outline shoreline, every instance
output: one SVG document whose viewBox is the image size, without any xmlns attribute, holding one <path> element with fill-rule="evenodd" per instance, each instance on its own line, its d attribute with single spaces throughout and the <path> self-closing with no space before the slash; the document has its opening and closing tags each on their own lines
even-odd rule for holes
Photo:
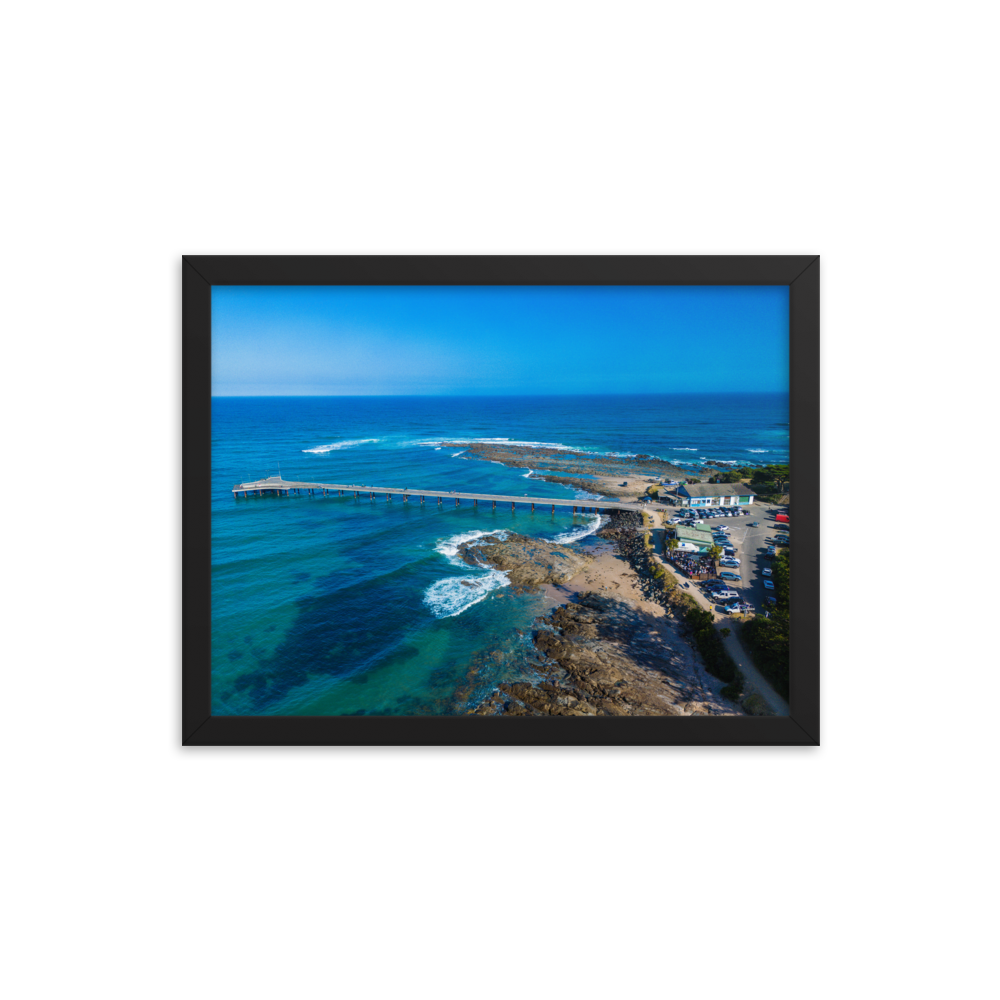
<svg viewBox="0 0 1000 1000">
<path fill-rule="evenodd" d="M 545 678 L 536 684 L 526 679 L 500 685 L 474 710 L 474 714 L 525 715 L 743 715 L 739 705 L 722 697 L 723 682 L 709 675 L 696 649 L 688 640 L 684 621 L 652 596 L 614 538 L 602 538 L 597 544 L 584 547 L 592 559 L 571 578 L 561 583 L 543 583 L 539 588 L 549 608 L 534 621 L 533 642 L 543 659 L 537 670 Z M 621 530 L 611 522 L 600 529 Z"/>
</svg>

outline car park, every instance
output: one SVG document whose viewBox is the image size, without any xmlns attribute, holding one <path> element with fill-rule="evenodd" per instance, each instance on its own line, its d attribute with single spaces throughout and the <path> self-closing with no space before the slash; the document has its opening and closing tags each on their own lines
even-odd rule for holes
<svg viewBox="0 0 1000 1000">
<path fill-rule="evenodd" d="M 763 584 L 766 589 L 774 590 L 774 584 L 772 580 L 768 579 L 764 579 Z"/>
</svg>

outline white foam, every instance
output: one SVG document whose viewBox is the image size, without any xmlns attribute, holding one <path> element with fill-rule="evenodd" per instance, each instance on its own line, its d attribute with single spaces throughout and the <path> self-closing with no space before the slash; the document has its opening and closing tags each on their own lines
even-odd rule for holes
<svg viewBox="0 0 1000 1000">
<path fill-rule="evenodd" d="M 303 453 L 324 454 L 345 448 L 357 446 L 369 443 L 376 443 L 381 439 L 356 439 L 337 442 L 309 449 L 302 449 Z"/>
<path fill-rule="evenodd" d="M 606 499 L 603 495 L 589 492 L 582 489 L 574 488 L 574 498 L 579 499 L 605 500 Z"/>
<path fill-rule="evenodd" d="M 460 451 L 452 454 L 451 457 L 458 457 L 463 454 L 464 454 L 467 449 Z"/>
<path fill-rule="evenodd" d="M 562 450 L 573 450 L 572 446 L 550 442 L 513 440 L 508 438 L 477 438 L 451 437 L 446 439 L 457 445 L 464 445 L 481 443 L 490 444 L 502 444 L 516 446 L 544 447 Z M 442 441 L 414 442 L 412 443 L 442 444 Z"/>
<path fill-rule="evenodd" d="M 677 451 L 677 450 L 684 451 L 689 451 L 693 452 L 697 450 L 698 449 L 692 448 L 688 448 L 679 447 L 671 449 Z"/>
<path fill-rule="evenodd" d="M 432 450 L 441 450 L 443 449 L 439 446 L 440 447 L 436 447 Z"/>
<path fill-rule="evenodd" d="M 589 523 L 584 525 L 578 525 L 555 536 L 552 540 L 554 543 L 565 544 L 570 544 L 590 535 L 596 532 L 602 525 L 602 516 L 599 514 L 584 515 L 589 518 Z"/>
<path fill-rule="evenodd" d="M 456 616 L 483 600 L 494 590 L 509 584 L 509 580 L 504 572 L 497 570 L 492 570 L 484 574 L 467 575 L 463 577 L 451 577 L 438 581 L 427 588 L 423 598 L 424 603 L 436 618 L 444 618 Z M 467 586 L 468 582 L 475 586 Z"/>
<path fill-rule="evenodd" d="M 531 478 L 533 475 L 533 471 L 529 469 L 528 470 L 522 477 L 523 478 Z"/>
<path fill-rule="evenodd" d="M 746 450 L 751 453 L 767 453 L 771 450 L 767 449 L 755 449 L 751 448 Z"/>
<path fill-rule="evenodd" d="M 506 539 L 508 532 L 504 529 L 492 532 L 473 529 L 467 532 L 457 534 L 439 541 L 435 546 L 435 550 L 444 557 L 453 565 L 457 567 L 466 568 L 466 564 L 458 555 L 459 546 L 464 543 L 472 542 L 487 535 L 495 535 L 502 540 Z"/>
</svg>

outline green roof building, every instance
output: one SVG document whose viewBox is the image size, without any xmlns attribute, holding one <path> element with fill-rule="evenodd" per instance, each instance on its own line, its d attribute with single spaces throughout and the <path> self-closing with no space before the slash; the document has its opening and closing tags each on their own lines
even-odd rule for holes
<svg viewBox="0 0 1000 1000">
<path fill-rule="evenodd" d="M 710 529 L 700 526 L 677 526 L 674 530 L 679 543 L 677 551 L 701 554 L 706 554 L 714 543 L 713 537 Z"/>
</svg>

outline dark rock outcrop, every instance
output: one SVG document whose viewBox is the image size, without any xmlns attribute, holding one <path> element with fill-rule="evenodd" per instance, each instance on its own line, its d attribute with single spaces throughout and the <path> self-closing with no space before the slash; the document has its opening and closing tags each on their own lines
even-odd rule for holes
<svg viewBox="0 0 1000 1000">
<path fill-rule="evenodd" d="M 459 556 L 470 565 L 478 566 L 487 565 L 506 572 L 512 584 L 517 588 L 535 587 L 548 583 L 563 583 L 575 576 L 591 562 L 594 557 L 569 547 L 519 534 L 508 534 L 505 539 L 497 535 L 490 535 L 459 545 Z"/>
</svg>

